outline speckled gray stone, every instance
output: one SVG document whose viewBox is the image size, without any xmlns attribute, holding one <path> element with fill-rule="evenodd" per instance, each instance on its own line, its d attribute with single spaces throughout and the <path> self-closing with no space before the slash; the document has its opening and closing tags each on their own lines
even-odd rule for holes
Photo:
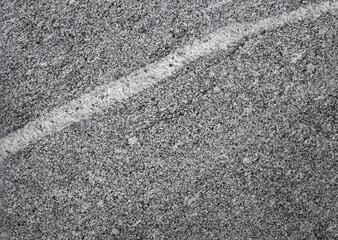
<svg viewBox="0 0 338 240">
<path fill-rule="evenodd" d="M 200 38 L 222 26 L 235 22 L 254 21 L 264 17 L 273 16 L 305 6 L 308 1 L 296 0 L 275 0 L 262 3 L 258 0 L 252 1 L 242 0 L 232 2 L 206 13 L 202 10 L 211 3 L 205 0 L 183 1 L 107 1 L 103 0 L 86 2 L 61 0 L 55 1 L 13 1 L 3 0 L 1 4 L 4 14 L 1 19 L 6 48 L 5 72 L 1 72 L 2 92 L 4 96 L 0 102 L 0 118 L 3 126 L 0 137 L 5 135 L 24 126 L 27 122 L 56 107 L 60 106 L 84 93 L 88 92 L 108 79 L 104 76 L 111 75 L 111 80 L 117 79 L 167 55 L 174 50 L 190 42 L 196 38 Z M 323 2 L 319 0 L 312 0 L 313 3 Z"/>
<path fill-rule="evenodd" d="M 327 13 L 314 21 L 310 19 L 247 37 L 229 49 L 198 59 L 168 79 L 136 95 L 122 103 L 117 103 L 103 112 L 43 139 L 5 160 L 5 182 L 7 193 L 7 215 L 5 227 L 10 239 L 338 239 L 337 175 L 338 169 L 337 113 L 338 67 L 337 15 Z M 136 4 L 103 1 L 90 5 L 65 1 L 61 4 L 47 3 L 39 8 L 30 7 L 32 14 L 23 6 L 17 4 L 14 11 L 4 16 L 8 49 L 6 70 L 9 75 L 4 79 L 5 99 L 2 103 L 5 134 L 21 126 L 38 115 L 75 97 L 102 83 L 97 77 L 101 71 L 111 71 L 112 77 L 123 75 L 164 56 L 174 49 L 231 21 L 250 21 L 298 8 L 302 1 L 272 1 L 268 3 L 241 1 L 214 10 L 207 19 L 199 14 L 207 2 L 180 1 L 166 4 L 162 9 L 154 7 L 156 1 L 148 1 Z M 30 22 L 34 20 L 38 25 L 40 21 L 51 22 L 50 29 L 37 29 L 28 37 Z M 51 63 L 57 52 L 64 57 L 54 67 L 37 65 L 44 62 Z M 58 36 L 48 38 L 42 47 L 34 42 L 58 31 Z M 72 38 L 68 34 L 75 34 L 73 49 L 69 42 Z M 24 75 L 34 67 L 30 77 Z M 35 50 L 31 52 L 24 50 L 25 46 Z M 153 45 L 145 42 L 152 37 Z M 12 25 L 16 31 L 8 32 Z M 21 20 L 10 23 L 15 17 Z M 63 15 L 56 14 L 62 8 Z"/>
</svg>

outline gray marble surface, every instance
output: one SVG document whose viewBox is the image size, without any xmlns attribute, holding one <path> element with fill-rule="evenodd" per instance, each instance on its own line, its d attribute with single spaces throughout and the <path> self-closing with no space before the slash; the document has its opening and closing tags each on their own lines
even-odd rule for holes
<svg viewBox="0 0 338 240">
<path fill-rule="evenodd" d="M 102 112 L 53 134 L 3 160 L 3 169 L 1 216 L 1 239 L 128 239 L 338 239 L 338 161 L 337 125 L 338 81 L 338 15 L 332 12 L 320 16 L 248 36 L 226 50 L 207 55 L 189 64 L 172 76 L 120 103 L 116 103 Z M 230 23 L 253 21 L 291 11 L 308 4 L 323 1 L 233 1 L 205 11 L 213 2 L 201 1 L 93 1 L 69 1 L 2 1 L 1 31 L 4 37 L 4 67 L 1 71 L 1 138 L 5 136 L 52 109 L 62 105 L 104 83 L 100 76 L 109 74 L 112 81 L 164 57 L 171 52 Z"/>
</svg>

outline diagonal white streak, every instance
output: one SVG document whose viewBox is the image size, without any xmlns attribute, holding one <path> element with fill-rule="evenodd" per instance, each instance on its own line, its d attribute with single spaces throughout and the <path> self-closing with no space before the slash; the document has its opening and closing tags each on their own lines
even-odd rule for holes
<svg viewBox="0 0 338 240">
<path fill-rule="evenodd" d="M 332 2 L 328 1 L 317 5 L 309 5 L 294 11 L 277 16 L 266 18 L 254 23 L 243 23 L 228 25 L 212 33 L 204 40 L 196 40 L 190 45 L 179 49 L 162 59 L 146 66 L 129 75 L 101 86 L 95 89 L 89 93 L 71 101 L 67 104 L 53 110 L 45 115 L 30 122 L 21 129 L 8 135 L 0 140 L 0 160 L 25 148 L 30 144 L 38 141 L 44 137 L 60 131 L 73 123 L 79 122 L 90 117 L 93 114 L 102 112 L 102 110 L 115 103 L 124 100 L 157 83 L 171 76 L 188 63 L 213 52 L 227 48 L 241 39 L 246 36 L 257 33 L 262 30 L 267 30 L 294 23 L 302 20 L 306 18 L 316 18 L 322 13 L 338 9 L 338 1 Z"/>
</svg>

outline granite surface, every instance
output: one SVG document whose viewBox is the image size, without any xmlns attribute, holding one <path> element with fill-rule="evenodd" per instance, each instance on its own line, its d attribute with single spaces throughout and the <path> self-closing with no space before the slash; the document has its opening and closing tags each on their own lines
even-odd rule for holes
<svg viewBox="0 0 338 240">
<path fill-rule="evenodd" d="M 326 13 L 314 20 L 309 19 L 246 37 L 226 51 L 219 51 L 191 63 L 171 77 L 121 103 L 116 103 L 104 111 L 41 140 L 4 160 L 3 199 L 1 209 L 1 239 L 69 239 L 338 239 L 338 128 L 337 124 L 338 88 L 338 15 L 333 13 Z M 163 57 L 174 50 L 231 22 L 253 21 L 293 10 L 309 3 L 318 3 L 323 1 L 234 1 L 206 11 L 210 1 L 100 1 L 89 3 L 74 1 L 4 1 L 1 6 L 5 13 L 1 18 L 5 47 L 5 66 L 1 76 L 1 137 L 21 127 L 38 116 L 77 97 L 103 83 L 100 75 L 111 74 L 111 81 Z"/>
<path fill-rule="evenodd" d="M 259 19 L 291 11 L 307 5 L 309 1 L 297 0 L 270 0 L 263 4 L 261 0 L 250 1 L 246 0 L 234 1 L 220 6 L 215 9 L 205 10 L 212 2 L 203 0 L 165 1 L 122 1 L 73 1 L 62 0 L 34 1 L 16 1 L 2 0 L 0 4 L 4 15 L 0 16 L 2 24 L 2 31 L 5 38 L 6 50 L 5 71 L 1 71 L 2 91 L 4 96 L 0 102 L 0 117 L 3 128 L 0 134 L 0 138 L 22 127 L 29 122 L 56 107 L 60 106 L 103 83 L 107 78 L 102 76 L 111 75 L 110 81 L 126 75 L 144 66 L 165 56 L 179 47 L 186 45 L 196 38 L 201 38 L 222 26 L 237 22 L 255 21 Z M 313 0 L 310 3 L 318 3 L 323 1 Z"/>
</svg>

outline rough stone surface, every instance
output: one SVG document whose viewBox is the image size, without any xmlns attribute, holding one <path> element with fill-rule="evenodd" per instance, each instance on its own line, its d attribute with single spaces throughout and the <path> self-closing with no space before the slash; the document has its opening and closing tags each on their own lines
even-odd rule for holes
<svg viewBox="0 0 338 240">
<path fill-rule="evenodd" d="M 3 226 L 0 236 L 4 239 L 338 239 L 338 233 L 338 140 L 337 127 L 338 85 L 338 14 L 327 13 L 314 20 L 309 19 L 247 37 L 229 49 L 203 57 L 190 64 L 173 76 L 121 103 L 117 103 L 105 111 L 43 139 L 5 160 L 6 203 L 1 206 Z M 189 42 L 233 21 L 251 21 L 289 11 L 305 5 L 308 1 L 237 1 L 206 12 L 201 10 L 208 6 L 207 1 L 141 1 L 101 1 L 91 4 L 73 0 L 41 3 L 26 1 L 5 1 L 2 5 L 6 13 L 2 18 L 6 47 L 6 64 L 2 80 L 1 123 L 5 126 L 0 137 L 22 126 L 40 114 L 102 84 L 99 75 L 110 70 L 112 80 L 160 58 Z"/>
</svg>

